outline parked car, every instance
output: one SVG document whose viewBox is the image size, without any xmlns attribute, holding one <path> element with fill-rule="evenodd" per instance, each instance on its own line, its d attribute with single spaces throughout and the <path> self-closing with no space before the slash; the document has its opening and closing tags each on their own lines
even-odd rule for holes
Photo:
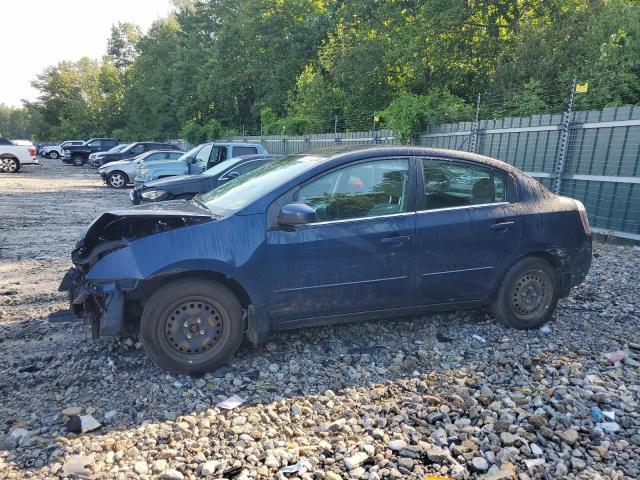
<svg viewBox="0 0 640 480">
<path fill-rule="evenodd" d="M 518 329 L 538 328 L 550 319 L 559 299 L 584 280 L 591 264 L 591 235 L 584 206 L 578 201 L 556 195 L 516 168 L 494 159 L 465 152 L 415 147 L 384 147 L 351 149 L 288 156 L 233 180 L 193 201 L 171 201 L 105 213 L 92 223 L 78 241 L 71 257 L 75 266 L 65 276 L 59 288 L 70 292 L 72 310 L 92 325 L 94 335 L 114 335 L 128 328 L 139 331 L 146 353 L 161 367 L 174 372 L 203 373 L 220 367 L 238 349 L 244 334 L 254 344 L 266 342 L 270 331 L 348 321 L 360 321 L 419 314 L 426 311 L 489 306 L 499 322 Z"/>
<path fill-rule="evenodd" d="M 265 155 L 247 155 L 226 160 L 197 175 L 176 176 L 150 181 L 130 190 L 130 197 L 134 205 L 142 203 L 155 202 L 179 199 L 192 199 L 195 195 L 206 193 L 229 181 L 275 160 L 277 156 Z"/>
<path fill-rule="evenodd" d="M 103 152 L 99 152 L 97 153 L 93 153 L 89 155 L 88 159 L 88 163 L 95 167 L 99 166 L 100 165 L 94 161 L 98 158 L 96 157 L 103 155 Z M 121 144 L 119 144 L 115 146 L 108 150 L 107 149 L 107 153 L 113 153 L 122 151 L 125 148 L 131 144 L 125 143 Z"/>
<path fill-rule="evenodd" d="M 199 145 L 186 153 L 174 162 L 163 162 L 155 164 L 148 163 L 140 167 L 136 173 L 135 180 L 136 186 L 149 181 L 172 176 L 181 175 L 199 174 L 208 169 L 227 159 L 247 155 L 269 155 L 266 150 L 261 144 L 239 143 L 214 143 L 206 143 Z"/>
<path fill-rule="evenodd" d="M 7 173 L 17 173 L 23 165 L 34 164 L 39 164 L 39 161 L 36 156 L 36 148 L 32 145 L 16 145 L 11 140 L 0 138 L 0 172 Z"/>
<path fill-rule="evenodd" d="M 93 138 L 80 145 L 70 145 L 65 147 L 62 152 L 63 154 L 63 162 L 67 163 L 71 163 L 75 166 L 83 166 L 87 161 L 90 155 L 94 153 L 106 151 L 118 145 L 118 141 L 113 138 Z"/>
<path fill-rule="evenodd" d="M 32 141 L 28 140 L 20 139 L 15 139 L 11 140 L 14 145 L 23 146 L 34 146 Z"/>
<path fill-rule="evenodd" d="M 180 157 L 185 152 L 172 150 L 154 150 L 139 155 L 132 159 L 121 160 L 108 163 L 98 169 L 98 173 L 100 174 L 107 185 L 113 188 L 123 188 L 132 183 L 136 167 L 147 161 L 165 161 L 174 160 Z"/>
<path fill-rule="evenodd" d="M 81 140 L 67 140 L 59 145 L 47 146 L 42 148 L 41 156 L 51 159 L 57 159 L 63 156 L 62 152 L 66 147 L 71 146 L 80 146 L 85 142 Z"/>
<path fill-rule="evenodd" d="M 176 145 L 170 143 L 152 142 L 135 142 L 128 145 L 124 148 L 115 152 L 105 152 L 93 154 L 93 157 L 90 162 L 93 166 L 97 167 L 108 164 L 110 162 L 121 160 L 131 159 L 143 153 L 155 150 L 169 150 L 180 151 Z"/>
</svg>

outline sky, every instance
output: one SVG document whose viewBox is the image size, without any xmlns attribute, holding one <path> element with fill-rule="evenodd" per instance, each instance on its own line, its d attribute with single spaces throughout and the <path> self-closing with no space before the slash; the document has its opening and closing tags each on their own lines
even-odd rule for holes
<svg viewBox="0 0 640 480">
<path fill-rule="evenodd" d="M 122 21 L 137 23 L 145 32 L 153 21 L 166 15 L 172 8 L 170 0 L 0 0 L 0 22 L 2 34 L 0 42 L 0 69 L 4 72 L 0 76 L 0 102 L 12 106 L 22 106 L 21 99 L 35 100 L 39 93 L 29 85 L 32 79 L 46 67 L 64 60 L 76 60 L 84 56 L 97 59 L 106 53 L 107 42 L 112 24 Z"/>
</svg>

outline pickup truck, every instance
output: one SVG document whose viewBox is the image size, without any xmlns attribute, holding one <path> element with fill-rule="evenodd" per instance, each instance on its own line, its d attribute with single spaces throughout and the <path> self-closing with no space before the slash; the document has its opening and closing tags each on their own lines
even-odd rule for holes
<svg viewBox="0 0 640 480">
<path fill-rule="evenodd" d="M 208 169 L 227 159 L 247 155 L 269 155 L 262 144 L 255 144 L 240 142 L 236 143 L 230 142 L 224 143 L 210 142 L 199 145 L 184 154 L 175 161 L 145 162 L 136 169 L 135 184 L 137 186 L 149 181 L 172 176 L 199 174 Z"/>
<path fill-rule="evenodd" d="M 66 147 L 73 146 L 77 146 L 81 145 L 85 142 L 81 140 L 68 140 L 58 145 L 48 146 L 42 147 L 42 156 L 43 156 L 49 159 L 57 159 L 63 156 L 62 152 Z"/>
<path fill-rule="evenodd" d="M 17 173 L 23 165 L 34 164 L 40 164 L 36 156 L 36 148 L 32 145 L 16 145 L 9 140 L 0 137 L 0 172 L 7 173 Z"/>
<path fill-rule="evenodd" d="M 66 163 L 71 163 L 75 166 L 82 166 L 87 162 L 90 155 L 97 152 L 106 151 L 119 144 L 115 138 L 92 138 L 80 145 L 74 146 L 70 145 L 64 148 L 62 152 L 62 160 Z"/>
</svg>

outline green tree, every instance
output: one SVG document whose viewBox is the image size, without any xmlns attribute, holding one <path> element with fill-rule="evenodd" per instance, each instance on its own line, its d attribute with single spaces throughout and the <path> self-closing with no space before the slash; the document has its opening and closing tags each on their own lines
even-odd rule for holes
<svg viewBox="0 0 640 480">
<path fill-rule="evenodd" d="M 123 70 L 131 66 L 134 62 L 137 55 L 137 45 L 142 35 L 140 27 L 134 24 L 126 22 L 119 22 L 111 26 L 111 35 L 108 41 L 107 48 L 107 55 L 118 68 Z"/>
</svg>

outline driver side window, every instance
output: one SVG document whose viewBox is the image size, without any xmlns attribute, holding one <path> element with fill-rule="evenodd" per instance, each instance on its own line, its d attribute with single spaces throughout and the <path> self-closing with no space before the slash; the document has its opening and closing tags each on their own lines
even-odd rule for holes
<svg viewBox="0 0 640 480">
<path fill-rule="evenodd" d="M 409 173 L 409 159 L 384 159 L 355 164 L 332 172 L 321 177 L 302 187 L 297 193 L 296 197 L 297 201 L 308 205 L 316 210 L 317 222 L 369 217 L 399 213 L 407 211 L 407 197 Z"/>
<path fill-rule="evenodd" d="M 139 144 L 137 145 L 131 149 L 131 153 L 132 153 L 135 155 L 140 154 L 144 152 L 144 146 L 143 144 Z"/>
</svg>

